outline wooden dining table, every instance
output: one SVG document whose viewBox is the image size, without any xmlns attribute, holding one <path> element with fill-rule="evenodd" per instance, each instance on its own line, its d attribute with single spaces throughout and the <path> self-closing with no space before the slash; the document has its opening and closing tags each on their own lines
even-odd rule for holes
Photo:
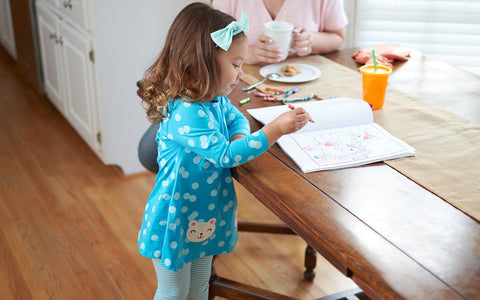
<svg viewBox="0 0 480 300">
<path fill-rule="evenodd" d="M 278 146 L 274 145 L 265 153 L 250 162 L 235 168 L 233 173 L 237 181 L 242 185 L 298 235 L 346 276 L 352 279 L 370 299 L 480 299 L 480 223 L 476 220 L 383 162 L 357 167 L 304 174 L 296 165 Z M 480 123 L 480 77 L 450 65 L 437 61 L 418 51 L 412 51 L 409 61 L 395 63 L 389 81 L 390 85 L 454 113 L 473 122 Z M 240 99 L 253 96 L 240 90 L 246 83 L 241 83 L 229 97 L 250 121 L 252 132 L 261 128 L 262 124 L 251 118 L 246 109 L 272 104 L 260 101 L 243 105 L 238 104 Z M 333 52 L 323 56 L 356 71 L 359 66 L 350 56 L 359 49 L 352 48 Z M 226 294 L 233 299 L 276 299 L 277 297 L 244 296 L 235 297 L 233 292 L 222 292 L 221 283 L 217 288 L 218 295 Z"/>
</svg>

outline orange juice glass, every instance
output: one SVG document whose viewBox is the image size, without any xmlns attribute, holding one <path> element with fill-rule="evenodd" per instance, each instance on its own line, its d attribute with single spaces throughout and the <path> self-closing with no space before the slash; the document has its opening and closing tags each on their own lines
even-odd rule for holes
<svg viewBox="0 0 480 300">
<path fill-rule="evenodd" d="M 392 73 L 392 69 L 388 67 L 379 65 L 377 66 L 377 70 L 375 70 L 374 65 L 365 65 L 360 68 L 360 72 L 362 73 L 363 89 L 363 100 L 364 100 L 371 105 L 373 110 L 382 108 L 384 104 L 388 77 Z"/>
</svg>

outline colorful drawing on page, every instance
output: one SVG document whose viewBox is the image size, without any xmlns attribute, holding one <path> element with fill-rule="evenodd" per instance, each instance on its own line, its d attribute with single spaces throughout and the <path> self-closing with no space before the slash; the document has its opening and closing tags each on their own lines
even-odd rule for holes
<svg viewBox="0 0 480 300">
<path fill-rule="evenodd" d="M 367 159 L 373 155 L 378 155 L 378 153 L 390 153 L 398 151 L 398 147 L 393 146 L 389 143 L 382 143 L 383 135 L 376 131 L 376 128 L 369 126 L 358 126 L 356 127 L 331 129 L 322 131 L 322 133 L 317 132 L 313 133 L 306 132 L 299 134 L 292 135 L 292 137 L 301 148 L 306 153 L 314 160 L 320 164 L 326 161 L 333 163 Z"/>
</svg>

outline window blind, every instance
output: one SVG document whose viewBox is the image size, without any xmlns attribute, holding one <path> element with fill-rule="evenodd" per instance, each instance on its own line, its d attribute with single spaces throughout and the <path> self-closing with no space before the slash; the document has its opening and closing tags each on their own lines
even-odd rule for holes
<svg viewBox="0 0 480 300">
<path fill-rule="evenodd" d="M 480 76 L 480 0 L 356 0 L 353 29 L 354 33 L 353 44 L 358 47 L 370 47 L 380 44 L 387 44 L 400 45 L 421 51 L 437 59 L 457 66 Z"/>
</svg>

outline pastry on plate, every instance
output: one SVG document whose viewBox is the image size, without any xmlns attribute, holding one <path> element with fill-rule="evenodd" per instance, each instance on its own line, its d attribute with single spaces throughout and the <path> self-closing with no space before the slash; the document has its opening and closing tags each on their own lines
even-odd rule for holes
<svg viewBox="0 0 480 300">
<path fill-rule="evenodd" d="M 285 76 L 293 76 L 301 72 L 301 70 L 298 66 L 290 64 L 286 64 L 281 67 L 280 72 Z"/>
</svg>

